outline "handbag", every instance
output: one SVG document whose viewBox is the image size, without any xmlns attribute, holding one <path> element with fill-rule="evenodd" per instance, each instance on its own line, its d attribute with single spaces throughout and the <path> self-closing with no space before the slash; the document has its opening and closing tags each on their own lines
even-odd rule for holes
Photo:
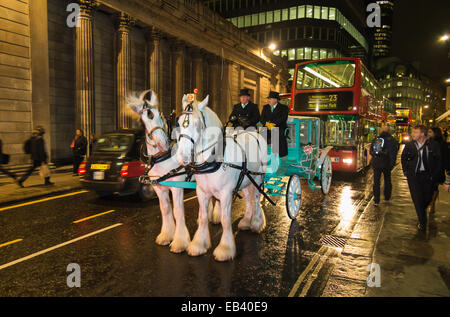
<svg viewBox="0 0 450 317">
<path fill-rule="evenodd" d="M 44 178 L 50 177 L 50 170 L 48 166 L 49 165 L 45 163 L 40 166 L 40 175 L 43 179 Z"/>
</svg>

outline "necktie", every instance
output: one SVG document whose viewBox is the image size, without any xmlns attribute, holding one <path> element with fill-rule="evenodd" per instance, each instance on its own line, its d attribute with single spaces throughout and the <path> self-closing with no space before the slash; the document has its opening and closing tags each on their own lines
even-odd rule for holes
<svg viewBox="0 0 450 317">
<path fill-rule="evenodd" d="M 424 170 L 427 171 L 428 169 L 428 161 L 426 149 L 426 146 L 424 146 L 422 152 L 422 159 L 424 167 Z"/>
</svg>

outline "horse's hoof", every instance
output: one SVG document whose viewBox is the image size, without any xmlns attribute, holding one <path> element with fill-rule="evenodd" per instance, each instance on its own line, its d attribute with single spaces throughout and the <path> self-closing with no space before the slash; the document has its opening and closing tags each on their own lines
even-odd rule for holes
<svg viewBox="0 0 450 317">
<path fill-rule="evenodd" d="M 238 225 L 238 229 L 243 230 L 250 230 L 251 224 L 249 220 L 245 218 L 242 218 L 239 223 Z"/>
<path fill-rule="evenodd" d="M 163 246 L 169 245 L 172 242 L 173 238 L 166 234 L 161 233 L 157 236 L 156 240 L 156 244 Z"/>
<path fill-rule="evenodd" d="M 208 248 L 199 243 L 194 242 L 190 242 L 187 248 L 187 252 L 189 256 L 199 256 L 207 253 Z"/>
<path fill-rule="evenodd" d="M 219 246 L 215 249 L 213 253 L 214 257 L 215 260 L 220 262 L 229 261 L 233 260 L 233 259 L 235 256 L 235 250 L 233 250 L 228 246 L 219 244 Z"/>
<path fill-rule="evenodd" d="M 265 229 L 266 225 L 265 221 L 263 220 L 264 221 L 252 222 L 250 227 L 251 231 L 256 233 L 260 233 Z"/>
<path fill-rule="evenodd" d="M 187 241 L 183 241 L 182 239 L 174 239 L 170 245 L 170 252 L 175 253 L 181 253 L 185 251 L 188 247 L 189 243 L 188 239 Z"/>
</svg>

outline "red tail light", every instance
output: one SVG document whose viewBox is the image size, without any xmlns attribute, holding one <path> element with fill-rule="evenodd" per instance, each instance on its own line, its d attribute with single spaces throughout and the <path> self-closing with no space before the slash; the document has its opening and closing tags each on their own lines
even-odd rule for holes
<svg viewBox="0 0 450 317">
<path fill-rule="evenodd" d="M 84 161 L 79 165 L 78 172 L 78 174 L 81 175 L 86 173 L 86 163 L 88 162 Z"/>
<path fill-rule="evenodd" d="M 121 169 L 120 174 L 123 178 L 124 177 L 128 176 L 128 163 L 124 163 Z"/>
</svg>

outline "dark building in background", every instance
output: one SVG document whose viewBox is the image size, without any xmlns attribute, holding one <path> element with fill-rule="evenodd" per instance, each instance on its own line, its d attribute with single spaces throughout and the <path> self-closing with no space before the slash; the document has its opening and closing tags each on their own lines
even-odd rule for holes
<svg viewBox="0 0 450 317">
<path fill-rule="evenodd" d="M 380 6 L 381 10 L 381 27 L 375 29 L 373 36 L 373 57 L 375 58 L 386 57 L 390 56 L 391 51 L 392 33 L 393 18 L 394 8 L 394 1 L 389 1 L 384 0 L 375 2 Z"/>
<path fill-rule="evenodd" d="M 293 75 L 295 64 L 301 61 L 335 57 L 360 57 L 367 65 L 369 53 L 369 35 L 366 24 L 366 1 L 344 0 L 333 1 L 327 0 L 306 1 L 278 0 L 205 0 L 204 4 L 224 17 L 240 29 L 244 30 L 266 47 L 275 44 L 274 54 L 287 58 L 291 76 Z"/>
<path fill-rule="evenodd" d="M 427 76 L 420 72 L 418 64 L 408 62 L 396 57 L 379 58 L 375 66 L 376 70 L 375 75 L 382 88 L 382 94 L 394 102 L 397 107 L 411 107 L 413 120 L 417 123 L 434 124 L 435 119 L 440 115 L 445 112 L 445 100 L 443 100 L 445 93 L 443 88 Z"/>
</svg>

